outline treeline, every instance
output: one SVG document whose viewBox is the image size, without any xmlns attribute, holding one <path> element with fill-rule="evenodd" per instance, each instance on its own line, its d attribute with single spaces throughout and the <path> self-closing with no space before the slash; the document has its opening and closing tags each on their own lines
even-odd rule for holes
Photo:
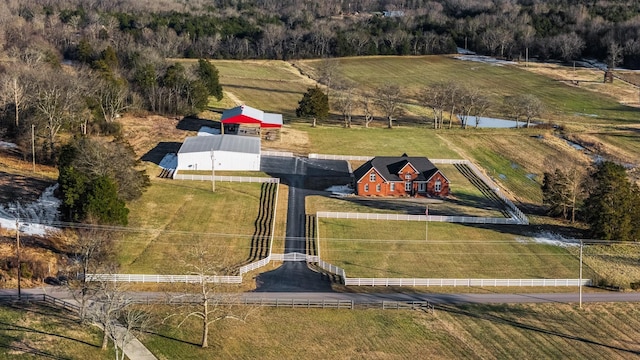
<svg viewBox="0 0 640 360">
<path fill-rule="evenodd" d="M 56 2 L 48 0 L 34 0 L 26 3 L 9 2 L 1 17 L 5 28 L 3 48 L 9 50 L 22 41 L 17 34 L 27 34 L 52 45 L 67 58 L 74 59 L 81 40 L 89 41 L 99 48 L 107 41 L 120 54 L 144 51 L 162 57 L 221 58 L 232 59 L 262 58 L 271 59 L 334 57 L 368 55 L 411 55 L 453 53 L 458 46 L 479 53 L 509 58 L 523 58 L 528 51 L 530 58 L 568 60 L 589 57 L 614 65 L 640 68 L 640 3 L 633 0 L 422 0 L 408 1 L 376 0 L 344 1 L 332 0 L 313 2 L 298 0 L 279 1 L 267 0 L 254 1 L 230 0 L 177 2 L 68 0 Z"/>
</svg>

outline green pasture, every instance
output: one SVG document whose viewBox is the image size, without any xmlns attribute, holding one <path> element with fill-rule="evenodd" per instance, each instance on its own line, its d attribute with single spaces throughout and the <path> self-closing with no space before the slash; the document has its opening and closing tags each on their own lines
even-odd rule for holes
<svg viewBox="0 0 640 360">
<path fill-rule="evenodd" d="M 201 329 L 195 321 L 189 321 L 179 328 L 175 327 L 180 319 L 173 318 L 162 324 L 156 331 L 142 335 L 142 342 L 160 359 L 298 359 L 304 358 L 343 359 L 485 359 L 512 358 L 516 359 L 573 358 L 630 359 L 637 357 L 640 347 L 636 340 L 640 326 L 640 304 L 586 303 L 583 311 L 573 304 L 549 304 L 438 306 L 435 312 L 383 310 L 261 309 L 247 319 L 246 323 L 231 320 L 214 323 L 210 333 L 210 347 L 204 350 L 195 344 L 201 340 Z M 171 309 L 158 311 L 159 316 L 170 313 Z"/>
<path fill-rule="evenodd" d="M 211 182 L 166 180 L 154 180 L 151 186 L 140 199 L 130 203 L 129 230 L 120 235 L 119 258 L 122 273 L 180 273 L 186 271 L 181 261 L 189 251 L 197 247 L 206 247 L 222 261 L 229 264 L 238 264 L 244 262 L 250 254 L 251 239 L 254 232 L 260 204 L 261 184 L 253 183 L 232 183 L 216 182 L 216 193 L 211 192 Z"/>
<path fill-rule="evenodd" d="M 387 83 L 398 85 L 407 98 L 413 100 L 425 88 L 435 83 L 445 81 L 454 81 L 472 88 L 477 89 L 490 98 L 495 105 L 488 112 L 500 116 L 505 116 L 505 111 L 500 108 L 505 96 L 530 93 L 540 98 L 546 106 L 546 113 L 542 118 L 560 122 L 587 123 L 622 123 L 637 122 L 640 110 L 619 104 L 611 97 L 568 85 L 562 82 L 512 66 L 500 66 L 468 61 L 464 61 L 445 56 L 421 56 L 417 57 L 399 56 L 343 58 L 331 60 L 337 63 L 337 71 L 340 76 L 358 84 L 363 88 L 374 88 Z M 296 62 L 306 72 L 317 75 L 322 60 L 305 60 Z"/>
<path fill-rule="evenodd" d="M 347 277 L 460 278 L 578 278 L 579 260 L 564 248 L 536 243 L 531 239 L 521 234 L 519 226 L 489 226 L 432 222 L 393 221 L 332 219 L 319 219 L 319 239 L 320 255 L 323 260 L 345 269 Z"/>
<path fill-rule="evenodd" d="M 517 130 L 501 129 L 484 130 L 456 131 L 439 133 L 440 136 L 461 152 L 468 158 L 476 162 L 486 173 L 490 177 L 503 186 L 517 199 L 526 204 L 541 205 L 542 199 L 541 187 L 544 172 L 553 171 L 557 168 L 566 168 L 577 165 L 586 168 L 590 162 L 589 158 L 581 152 L 574 149 L 555 136 L 552 132 L 521 129 Z"/>
<path fill-rule="evenodd" d="M 292 127 L 306 132 L 309 139 L 309 153 L 368 156 L 399 156 L 405 153 L 410 156 L 426 156 L 430 158 L 448 158 L 461 159 L 460 155 L 437 136 L 434 131 L 426 128 L 404 127 L 390 129 L 380 128 L 353 128 L 349 129 L 332 126 L 320 126 L 313 128 L 306 124 L 298 123 Z"/>
</svg>

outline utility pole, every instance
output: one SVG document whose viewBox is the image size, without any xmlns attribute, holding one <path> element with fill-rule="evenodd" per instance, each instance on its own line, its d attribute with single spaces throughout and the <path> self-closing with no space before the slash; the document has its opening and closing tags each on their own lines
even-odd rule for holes
<svg viewBox="0 0 640 360">
<path fill-rule="evenodd" d="M 18 273 L 18 298 L 20 301 L 21 297 L 21 265 L 20 236 L 19 225 L 19 221 L 20 220 L 16 219 L 16 245 L 17 245 L 16 249 L 17 253 Z"/>
<path fill-rule="evenodd" d="M 35 124 L 32 124 L 32 156 L 33 170 L 34 174 L 36 171 L 35 156 Z"/>
<path fill-rule="evenodd" d="M 215 158 L 214 151 L 212 148 L 211 152 L 212 168 L 212 192 L 215 192 Z"/>
<path fill-rule="evenodd" d="M 426 218 L 425 223 L 425 241 L 428 241 L 428 227 L 429 219 L 428 208 L 428 204 L 426 207 L 425 214 Z"/>
<path fill-rule="evenodd" d="M 582 279 L 583 261 L 582 263 L 583 257 L 583 241 L 581 238 L 580 243 L 580 256 L 579 277 L 579 308 L 582 309 Z"/>
</svg>

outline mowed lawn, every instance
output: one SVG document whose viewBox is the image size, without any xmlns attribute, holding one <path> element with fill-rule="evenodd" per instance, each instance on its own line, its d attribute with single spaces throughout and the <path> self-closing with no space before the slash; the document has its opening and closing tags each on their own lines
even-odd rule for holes
<svg viewBox="0 0 640 360">
<path fill-rule="evenodd" d="M 221 261 L 231 265 L 243 263 L 249 257 L 252 236 L 254 232 L 260 204 L 261 184 L 216 182 L 216 193 L 211 192 L 211 182 L 166 180 L 153 179 L 151 186 L 141 198 L 130 204 L 129 231 L 119 235 L 119 258 L 122 273 L 181 273 L 185 271 L 183 261 L 188 252 L 196 247 L 206 247 Z"/>
<path fill-rule="evenodd" d="M 179 319 L 173 318 L 158 327 L 158 335 L 146 334 L 141 337 L 143 342 L 159 359 L 297 359 L 306 358 L 329 359 L 587 359 L 636 359 L 640 353 L 640 344 L 637 340 L 640 335 L 640 304 L 597 303 L 584 305 L 585 310 L 579 310 L 576 305 L 556 304 L 439 306 L 433 314 L 419 311 L 373 310 L 261 309 L 245 323 L 230 321 L 215 323 L 210 334 L 210 347 L 204 350 L 196 345 L 201 339 L 201 329 L 196 322 L 188 322 L 177 329 Z"/>
<path fill-rule="evenodd" d="M 460 155 L 437 136 L 433 130 L 425 128 L 405 127 L 391 129 L 379 128 L 353 128 L 349 129 L 332 126 L 327 127 L 323 126 L 313 128 L 306 124 L 297 123 L 292 127 L 306 132 L 309 139 L 309 152 L 314 153 L 367 156 L 400 156 L 405 153 L 410 156 L 425 156 L 431 158 L 446 158 L 461 159 Z"/>
<path fill-rule="evenodd" d="M 532 73 L 514 66 L 500 66 L 461 60 L 446 56 L 376 56 L 332 59 L 337 65 L 337 73 L 342 77 L 354 82 L 363 88 L 375 88 L 387 83 L 398 85 L 407 99 L 417 99 L 417 95 L 424 89 L 438 82 L 453 81 L 480 91 L 494 103 L 488 112 L 497 115 L 505 114 L 501 104 L 505 96 L 521 94 L 533 94 L 542 100 L 546 109 L 543 119 L 576 124 L 607 123 L 627 123 L 637 121 L 640 110 L 622 105 L 609 96 L 592 92 L 578 87 L 572 87 L 548 77 Z M 296 62 L 306 72 L 317 75 L 323 60 L 305 60 Z"/>
<path fill-rule="evenodd" d="M 425 222 L 330 219 L 321 218 L 319 222 L 319 239 L 320 255 L 323 260 L 345 269 L 347 277 L 420 278 L 577 278 L 579 265 L 577 257 L 562 247 L 535 243 L 532 239 L 511 233 L 521 231 L 517 226 L 478 226 L 459 224 L 429 222 L 428 229 Z"/>
</svg>

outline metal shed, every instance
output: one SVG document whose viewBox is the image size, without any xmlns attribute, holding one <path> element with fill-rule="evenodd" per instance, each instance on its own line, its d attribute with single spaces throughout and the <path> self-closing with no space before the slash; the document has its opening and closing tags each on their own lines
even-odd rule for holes
<svg viewBox="0 0 640 360">
<path fill-rule="evenodd" d="M 177 170 L 212 170 L 212 165 L 215 160 L 215 171 L 259 171 L 260 167 L 260 139 L 255 137 L 249 137 L 229 135 L 213 135 L 211 136 L 199 136 L 186 138 L 178 153 L 178 161 Z"/>
</svg>

